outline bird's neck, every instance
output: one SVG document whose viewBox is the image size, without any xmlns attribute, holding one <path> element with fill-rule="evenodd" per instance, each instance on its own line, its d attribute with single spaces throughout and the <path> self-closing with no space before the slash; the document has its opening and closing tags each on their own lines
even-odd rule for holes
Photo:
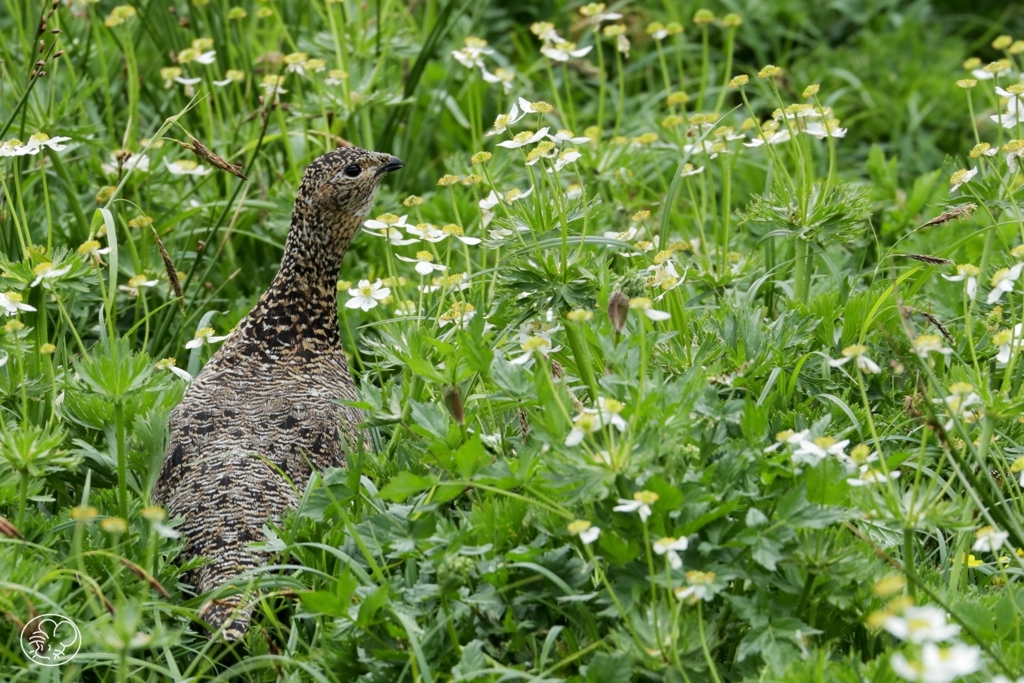
<svg viewBox="0 0 1024 683">
<path fill-rule="evenodd" d="M 280 269 L 270 286 L 239 328 L 239 343 L 250 350 L 257 350 L 276 359 L 287 356 L 313 357 L 340 347 L 336 286 L 340 263 L 360 222 L 358 217 L 320 216 L 313 212 L 295 210 Z"/>
</svg>

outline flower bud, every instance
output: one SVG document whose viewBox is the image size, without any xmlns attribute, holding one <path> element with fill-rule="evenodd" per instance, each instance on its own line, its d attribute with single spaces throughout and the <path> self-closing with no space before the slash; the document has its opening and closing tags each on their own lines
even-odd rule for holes
<svg viewBox="0 0 1024 683">
<path fill-rule="evenodd" d="M 622 332 L 625 328 L 626 321 L 629 305 L 629 299 L 622 291 L 615 291 L 609 298 L 607 312 L 613 328 L 617 332 Z"/>
<path fill-rule="evenodd" d="M 450 414 L 457 424 L 461 426 L 464 424 L 464 410 L 460 394 L 457 387 L 446 387 L 443 394 L 445 404 Z"/>
</svg>

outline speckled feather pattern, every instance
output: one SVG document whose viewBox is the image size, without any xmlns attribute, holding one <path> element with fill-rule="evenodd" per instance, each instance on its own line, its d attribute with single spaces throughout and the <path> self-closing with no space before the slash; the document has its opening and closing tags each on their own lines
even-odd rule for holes
<svg viewBox="0 0 1024 683">
<path fill-rule="evenodd" d="M 346 465 L 346 452 L 357 445 L 361 412 L 337 403 L 357 396 L 340 341 L 336 295 L 338 269 L 344 253 L 372 205 L 376 189 L 385 172 L 401 166 L 393 156 L 350 147 L 324 154 L 309 165 L 299 188 L 280 270 L 268 290 L 197 376 L 170 418 L 170 442 L 153 498 L 173 517 L 183 517 L 184 558 L 206 557 L 208 562 L 185 577 L 200 594 L 234 583 L 241 590 L 249 582 L 238 575 L 261 566 L 266 559 L 246 546 L 264 540 L 262 529 L 268 520 L 276 522 L 287 508 L 294 507 L 311 474 L 311 466 L 319 470 Z M 244 593 L 206 602 L 199 615 L 231 641 L 242 636 L 247 629 L 252 607 Z M 360 168 L 356 178 L 346 174 L 355 164 Z"/>
</svg>

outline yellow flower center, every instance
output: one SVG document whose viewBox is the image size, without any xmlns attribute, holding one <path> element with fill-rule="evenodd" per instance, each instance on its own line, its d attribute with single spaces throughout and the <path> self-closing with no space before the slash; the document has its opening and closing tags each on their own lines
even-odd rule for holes
<svg viewBox="0 0 1024 683">
<path fill-rule="evenodd" d="M 863 345 L 857 344 L 856 345 L 852 345 L 845 348 L 841 352 L 844 357 L 851 358 L 856 358 L 862 356 L 867 351 L 867 347 Z"/>
<path fill-rule="evenodd" d="M 651 491 L 644 490 L 633 493 L 633 500 L 648 505 L 653 505 L 659 498 L 658 494 Z"/>
<path fill-rule="evenodd" d="M 99 242 L 95 240 L 89 240 L 81 245 L 78 249 L 78 254 L 83 255 L 89 254 L 99 249 L 101 246 Z"/>
<path fill-rule="evenodd" d="M 573 535 L 577 535 L 590 529 L 592 525 L 588 520 L 575 520 L 568 525 L 568 531 Z"/>
</svg>

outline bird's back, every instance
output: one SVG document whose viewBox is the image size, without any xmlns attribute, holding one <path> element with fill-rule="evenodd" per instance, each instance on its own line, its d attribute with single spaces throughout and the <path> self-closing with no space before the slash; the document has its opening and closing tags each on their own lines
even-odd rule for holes
<svg viewBox="0 0 1024 683">
<path fill-rule="evenodd" d="M 277 522 L 284 510 L 294 507 L 314 468 L 318 470 L 345 465 L 345 453 L 356 444 L 360 411 L 338 404 L 357 397 L 342 351 L 282 362 L 240 353 L 230 339 L 196 378 L 185 397 L 171 414 L 169 447 L 154 495 L 155 502 L 164 505 L 171 517 L 181 517 L 186 559 L 205 557 L 211 561 L 186 577 L 200 594 L 219 587 L 261 564 L 259 556 L 246 548 L 248 544 L 264 540 L 262 528 L 268 521 Z M 243 633 L 250 609 L 242 600 L 229 598 L 206 604 L 202 615 L 215 627 L 228 621 L 230 612 L 238 611 L 225 633 L 229 638 Z"/>
</svg>

